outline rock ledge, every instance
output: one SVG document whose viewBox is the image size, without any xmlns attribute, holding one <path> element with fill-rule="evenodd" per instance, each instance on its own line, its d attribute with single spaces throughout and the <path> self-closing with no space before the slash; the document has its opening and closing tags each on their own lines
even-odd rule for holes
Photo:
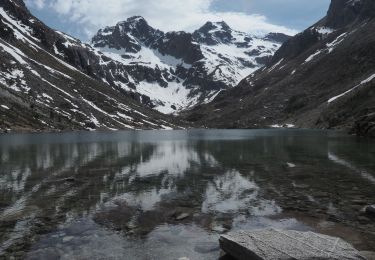
<svg viewBox="0 0 375 260">
<path fill-rule="evenodd" d="M 220 239 L 220 246 L 226 253 L 239 260 L 245 260 L 252 259 L 263 260 L 309 259 L 335 259 L 339 260 L 360 259 L 365 259 L 353 246 L 341 239 L 311 232 L 288 231 L 272 229 L 252 231 L 244 231 L 222 235 Z"/>
</svg>

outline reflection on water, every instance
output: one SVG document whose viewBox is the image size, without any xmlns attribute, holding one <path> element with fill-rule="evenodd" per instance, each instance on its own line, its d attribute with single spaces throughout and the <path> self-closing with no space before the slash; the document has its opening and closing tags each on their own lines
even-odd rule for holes
<svg viewBox="0 0 375 260">
<path fill-rule="evenodd" d="M 198 130 L 192 131 L 45 134 L 33 135 L 6 135 L 0 137 L 0 256 L 27 257 L 31 259 L 71 259 L 78 256 L 95 259 L 108 257 L 134 259 L 217 259 L 219 255 L 217 239 L 221 233 L 233 230 L 271 227 L 306 230 L 315 229 L 315 225 L 306 218 L 314 218 L 317 226 L 329 225 L 340 236 L 339 227 L 350 228 L 357 240 L 350 241 L 362 249 L 368 249 L 374 246 L 371 232 L 375 232 L 374 222 L 360 214 L 362 206 L 375 203 L 375 147 L 373 142 L 326 132 L 312 131 L 282 131 L 278 130 L 262 131 L 215 131 Z"/>
<path fill-rule="evenodd" d="M 357 168 L 356 166 L 345 160 L 340 158 L 336 155 L 330 152 L 328 154 L 328 158 L 332 161 L 336 163 L 346 167 L 352 170 L 353 174 L 357 174 L 362 176 L 365 179 L 374 184 L 375 184 L 375 177 L 366 170 L 362 170 Z"/>
</svg>

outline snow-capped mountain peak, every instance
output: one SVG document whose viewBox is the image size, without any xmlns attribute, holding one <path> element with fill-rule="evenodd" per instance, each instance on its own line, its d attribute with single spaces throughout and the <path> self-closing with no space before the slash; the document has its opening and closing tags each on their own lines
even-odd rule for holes
<svg viewBox="0 0 375 260">
<path fill-rule="evenodd" d="M 149 97 L 149 105 L 164 113 L 172 113 L 205 102 L 209 101 L 221 91 L 234 86 L 249 74 L 264 65 L 288 36 L 277 34 L 279 37 L 264 38 L 233 30 L 224 22 L 208 22 L 193 33 L 182 32 L 169 32 L 165 33 L 150 26 L 143 17 L 135 16 L 112 27 L 107 27 L 98 31 L 92 40 L 93 45 L 100 51 L 125 66 L 123 71 L 118 68 L 110 68 L 113 78 L 113 84 L 127 91 L 138 93 Z M 124 74 L 127 74 L 128 81 L 121 80 Z"/>
</svg>

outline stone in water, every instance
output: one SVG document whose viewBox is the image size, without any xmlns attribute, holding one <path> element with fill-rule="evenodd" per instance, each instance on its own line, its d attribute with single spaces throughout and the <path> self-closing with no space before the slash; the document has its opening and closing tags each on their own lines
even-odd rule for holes
<svg viewBox="0 0 375 260">
<path fill-rule="evenodd" d="M 249 231 L 247 232 L 243 231 L 220 236 L 220 245 L 223 251 L 235 258 L 239 260 L 247 260 L 251 259 L 264 260 L 302 260 L 312 259 L 349 260 L 354 259 L 358 260 L 365 259 L 353 246 L 341 239 L 311 232 L 288 231 L 272 229 L 265 229 L 267 230 Z"/>
</svg>

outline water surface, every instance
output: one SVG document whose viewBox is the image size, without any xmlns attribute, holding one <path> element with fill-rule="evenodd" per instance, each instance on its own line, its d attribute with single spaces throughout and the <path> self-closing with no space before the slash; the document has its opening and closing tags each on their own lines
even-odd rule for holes
<svg viewBox="0 0 375 260">
<path fill-rule="evenodd" d="M 85 133 L 2 135 L 0 141 L 0 257 L 25 257 L 31 259 L 152 259 L 218 259 L 220 255 L 217 241 L 220 234 L 233 230 L 249 230 L 270 227 L 284 229 L 311 230 L 345 238 L 359 249 L 368 250 L 375 248 L 375 221 L 361 212 L 362 207 L 375 203 L 375 141 L 360 139 L 335 132 L 300 130 L 194 130 L 190 131 L 137 131 L 105 133 Z"/>
</svg>

